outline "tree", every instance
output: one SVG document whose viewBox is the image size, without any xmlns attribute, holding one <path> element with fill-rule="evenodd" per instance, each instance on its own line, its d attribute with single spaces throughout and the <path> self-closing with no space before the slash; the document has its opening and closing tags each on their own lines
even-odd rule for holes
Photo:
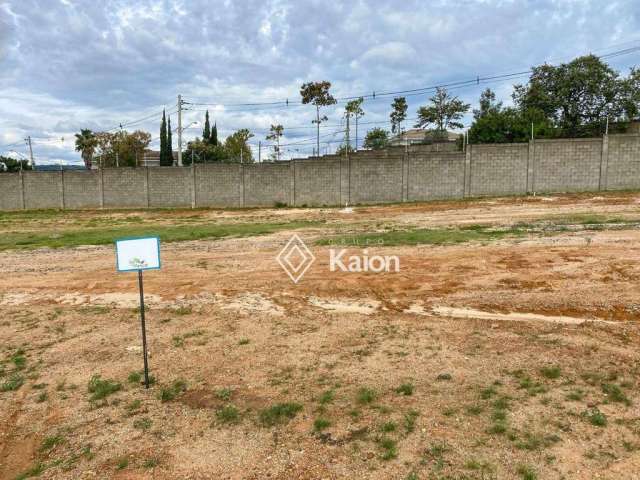
<svg viewBox="0 0 640 480">
<path fill-rule="evenodd" d="M 528 85 L 516 85 L 513 96 L 515 104 L 524 112 L 536 110 L 564 130 L 563 135 L 570 136 L 589 136 L 600 133 L 601 127 L 608 119 L 614 120 L 621 118 L 625 110 L 625 81 L 619 78 L 619 74 L 594 55 L 579 57 L 568 63 L 555 66 L 545 65 L 533 67 Z"/>
<path fill-rule="evenodd" d="M 358 146 L 358 119 L 364 115 L 364 110 L 362 109 L 362 105 L 364 101 L 364 97 L 360 97 L 360 98 L 352 100 L 346 103 L 345 108 L 345 113 L 349 116 L 353 116 L 355 120 L 355 149 L 357 152 Z"/>
<path fill-rule="evenodd" d="M 408 106 L 405 97 L 397 97 L 393 99 L 392 107 L 392 111 L 390 115 L 391 127 L 392 133 L 396 134 L 400 134 L 402 131 L 402 122 L 406 119 L 407 115 Z"/>
<path fill-rule="evenodd" d="M 217 126 L 217 122 L 215 122 L 213 127 L 211 131 L 210 139 L 209 143 L 212 145 L 218 145 Z"/>
<path fill-rule="evenodd" d="M 172 133 L 170 117 L 170 115 L 168 119 L 167 130 L 167 135 L 166 154 L 171 161 L 172 166 L 174 162 L 173 157 L 172 135 Z"/>
<path fill-rule="evenodd" d="M 75 143 L 75 150 L 80 152 L 87 170 L 92 169 L 92 161 L 97 145 L 97 140 L 94 133 L 89 129 L 81 129 L 80 133 L 75 135 L 76 138 Z"/>
<path fill-rule="evenodd" d="M 270 134 L 266 136 L 266 140 L 275 140 L 276 144 L 274 146 L 274 159 L 278 161 L 280 160 L 280 139 L 283 135 L 284 128 L 281 124 L 275 125 L 272 124 L 270 128 Z"/>
<path fill-rule="evenodd" d="M 446 89 L 438 87 L 434 96 L 430 98 L 431 105 L 420 107 L 417 112 L 418 116 L 418 120 L 415 126 L 420 128 L 424 128 L 433 125 L 437 137 L 444 137 L 449 128 L 462 128 L 463 124 L 459 121 L 469 109 L 470 105 L 463 102 L 457 98 L 449 95 Z"/>
<path fill-rule="evenodd" d="M 382 149 L 388 146 L 389 140 L 389 133 L 385 130 L 381 128 L 377 127 L 368 131 L 364 141 L 364 147 L 370 149 L 377 150 Z"/>
<path fill-rule="evenodd" d="M 623 108 L 627 120 L 635 120 L 640 119 L 640 68 L 635 67 L 631 69 L 629 77 L 623 81 Z"/>
<path fill-rule="evenodd" d="M 191 165 L 192 161 L 196 163 L 206 163 L 225 162 L 229 160 L 229 155 L 223 145 L 214 145 L 198 138 L 197 137 L 194 141 L 188 142 L 187 147 L 183 155 L 183 161 L 184 165 Z"/>
<path fill-rule="evenodd" d="M 0 168 L 0 173 L 7 172 L 5 173 L 18 172 L 21 170 L 31 170 L 32 168 L 27 159 L 21 159 L 17 160 L 13 158 L 4 156 L 0 156 L 0 164 L 4 164 L 6 171 L 4 168 Z"/>
<path fill-rule="evenodd" d="M 205 116 L 205 122 L 203 132 L 203 140 L 206 144 L 210 142 L 211 133 L 210 126 L 209 113 L 207 109 Z"/>
<path fill-rule="evenodd" d="M 131 133 L 125 131 L 119 131 L 115 133 L 105 132 L 99 132 L 95 134 L 100 158 L 101 165 L 106 167 L 123 166 L 133 167 L 138 165 L 151 141 L 151 136 L 148 132 L 138 131 Z"/>
<path fill-rule="evenodd" d="M 489 88 L 488 88 L 482 92 L 480 97 L 479 104 L 480 108 L 473 110 L 474 119 L 477 120 L 486 116 L 492 113 L 499 112 L 502 108 L 502 102 L 496 102 L 496 97 L 494 92 Z"/>
<path fill-rule="evenodd" d="M 328 92 L 332 84 L 327 81 L 320 81 L 318 82 L 311 82 L 305 83 L 301 86 L 300 93 L 303 104 L 312 104 L 316 106 L 316 120 L 312 121 L 317 127 L 317 154 L 319 157 L 320 147 L 320 133 L 320 124 L 328 119 L 326 116 L 320 117 L 320 108 L 324 106 L 329 106 L 337 103 L 336 99 Z"/>
<path fill-rule="evenodd" d="M 160 166 L 171 166 L 173 163 L 172 158 L 167 157 L 167 130 L 166 115 L 164 109 L 163 113 L 160 130 Z"/>
<path fill-rule="evenodd" d="M 247 129 L 240 129 L 228 137 L 225 141 L 224 149 L 232 162 L 253 163 L 252 152 L 248 144 L 248 139 L 254 136 Z"/>
</svg>

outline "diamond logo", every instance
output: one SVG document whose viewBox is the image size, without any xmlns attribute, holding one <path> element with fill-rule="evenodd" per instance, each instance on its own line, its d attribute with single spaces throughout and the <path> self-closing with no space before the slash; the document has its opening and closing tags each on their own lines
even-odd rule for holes
<svg viewBox="0 0 640 480">
<path fill-rule="evenodd" d="M 295 233 L 276 257 L 277 261 L 293 282 L 297 284 L 299 280 L 303 277 L 306 272 L 315 261 L 316 258 L 299 236 Z"/>
</svg>

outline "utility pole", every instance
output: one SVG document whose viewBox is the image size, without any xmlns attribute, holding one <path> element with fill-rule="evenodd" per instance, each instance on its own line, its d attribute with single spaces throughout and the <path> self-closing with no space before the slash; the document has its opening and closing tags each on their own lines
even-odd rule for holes
<svg viewBox="0 0 640 480">
<path fill-rule="evenodd" d="M 115 153 L 116 157 L 116 167 L 119 167 L 119 153 L 117 152 Z"/>
<path fill-rule="evenodd" d="M 183 167 L 182 160 L 182 98 L 180 94 L 178 96 L 178 158 L 177 163 L 179 167 Z M 173 155 L 172 151 L 171 153 L 172 157 Z"/>
<path fill-rule="evenodd" d="M 358 148 L 358 119 L 359 117 L 357 113 L 355 115 L 355 149 L 357 152 Z"/>
<path fill-rule="evenodd" d="M 261 141 L 259 141 L 258 150 L 258 163 L 261 163 Z"/>
<path fill-rule="evenodd" d="M 315 122 L 317 125 L 317 148 L 316 150 L 318 154 L 318 158 L 319 157 L 320 147 L 319 136 L 320 130 L 320 124 L 319 109 L 319 105 L 316 105 L 317 113 L 317 117 Z"/>
<path fill-rule="evenodd" d="M 29 147 L 30 156 L 30 160 L 29 164 L 33 169 L 34 163 L 33 154 L 31 138 L 29 135 L 25 140 L 27 143 Z"/>
<path fill-rule="evenodd" d="M 348 157 L 350 146 L 350 115 L 347 111 L 346 116 L 346 131 L 345 136 L 346 150 L 346 154 Z"/>
</svg>

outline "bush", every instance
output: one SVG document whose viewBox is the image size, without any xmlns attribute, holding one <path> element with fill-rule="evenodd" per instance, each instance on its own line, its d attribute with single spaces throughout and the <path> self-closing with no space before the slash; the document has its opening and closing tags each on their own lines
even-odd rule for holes
<svg viewBox="0 0 640 480">
<path fill-rule="evenodd" d="M 295 403 L 280 403 L 268 408 L 261 410 L 259 414 L 259 418 L 261 423 L 266 426 L 273 426 L 280 423 L 284 423 L 295 417 L 303 408 L 301 404 Z"/>
<path fill-rule="evenodd" d="M 88 384 L 88 392 L 91 393 L 90 400 L 92 401 L 99 400 L 103 399 L 112 394 L 118 391 L 122 388 L 121 384 L 111 380 L 103 380 L 100 375 L 93 375 Z"/>
</svg>

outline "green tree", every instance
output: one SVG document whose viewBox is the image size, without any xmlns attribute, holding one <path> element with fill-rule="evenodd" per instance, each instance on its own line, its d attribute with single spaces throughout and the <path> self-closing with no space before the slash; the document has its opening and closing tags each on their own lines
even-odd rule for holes
<svg viewBox="0 0 640 480">
<path fill-rule="evenodd" d="M 266 140 L 271 140 L 276 142 L 274 148 L 273 159 L 279 161 L 280 159 L 280 138 L 283 136 L 284 128 L 281 124 L 275 125 L 272 124 L 270 128 L 270 133 L 266 136 Z"/>
<path fill-rule="evenodd" d="M 320 116 L 320 108 L 323 107 L 332 105 L 337 103 L 336 99 L 329 92 L 331 85 L 330 81 L 320 81 L 318 82 L 311 82 L 305 83 L 301 86 L 300 93 L 303 104 L 313 104 L 316 108 L 316 119 L 311 122 L 317 126 L 317 155 L 320 155 L 320 124 L 328 119 L 326 116 Z"/>
<path fill-rule="evenodd" d="M 75 135 L 75 150 L 80 152 L 87 170 L 92 169 L 92 161 L 97 145 L 97 140 L 95 134 L 89 129 L 81 129 L 80 133 Z"/>
<path fill-rule="evenodd" d="M 346 103 L 345 107 L 345 111 L 346 115 L 355 119 L 355 150 L 359 149 L 358 148 L 358 121 L 364 114 L 364 110 L 362 109 L 362 105 L 364 101 L 364 97 L 360 97 L 360 98 L 352 100 Z"/>
<path fill-rule="evenodd" d="M 253 163 L 253 159 L 252 152 L 247 141 L 253 136 L 248 129 L 240 129 L 228 137 L 225 141 L 224 147 L 231 162 Z"/>
<path fill-rule="evenodd" d="M 210 142 L 211 134 L 210 126 L 209 113 L 207 109 L 205 116 L 205 121 L 202 138 L 205 143 L 209 143 Z"/>
<path fill-rule="evenodd" d="M 385 130 L 381 128 L 377 127 L 368 131 L 365 137 L 364 143 L 364 147 L 370 149 L 377 150 L 382 149 L 388 146 L 389 140 L 389 133 Z"/>
<path fill-rule="evenodd" d="M 515 104 L 524 112 L 537 111 L 563 129 L 563 136 L 589 136 L 599 133 L 607 118 L 612 120 L 621 118 L 625 109 L 625 81 L 619 78 L 619 74 L 594 55 L 579 57 L 568 63 L 556 66 L 544 65 L 532 68 L 532 73 L 527 85 L 516 85 L 513 96 Z"/>
<path fill-rule="evenodd" d="M 631 70 L 628 78 L 623 81 L 623 108 L 627 120 L 635 120 L 640 119 L 640 68 L 633 67 Z"/>
<path fill-rule="evenodd" d="M 493 113 L 500 112 L 502 108 L 502 102 L 496 102 L 496 96 L 494 92 L 489 88 L 488 88 L 482 92 L 480 97 L 479 104 L 480 108 L 473 110 L 474 119 L 477 120 L 486 116 Z"/>
<path fill-rule="evenodd" d="M 23 159 L 17 160 L 13 158 L 4 156 L 0 156 L 0 163 L 5 165 L 6 170 L 0 168 L 0 173 L 6 172 L 9 173 L 14 172 L 18 172 L 21 170 L 31 170 L 32 168 L 29 164 L 29 160 Z"/>
<path fill-rule="evenodd" d="M 407 102 L 405 97 L 397 97 L 393 99 L 392 108 L 392 112 L 390 113 L 391 129 L 392 133 L 396 134 L 400 134 L 402 131 L 402 122 L 406 119 L 408 107 Z"/>
<path fill-rule="evenodd" d="M 141 131 L 135 131 L 131 133 L 122 130 L 115 133 L 105 132 L 99 132 L 95 134 L 100 158 L 100 165 L 107 167 L 123 166 L 134 167 L 138 165 L 144 156 L 144 152 L 148 147 L 151 141 L 151 134 Z"/>
<path fill-rule="evenodd" d="M 438 87 L 434 96 L 430 98 L 430 105 L 420 107 L 417 112 L 418 116 L 418 120 L 415 126 L 421 128 L 425 128 L 430 126 L 434 127 L 435 137 L 445 137 L 446 133 L 449 128 L 462 128 L 463 124 L 459 121 L 469 109 L 470 105 L 463 102 L 457 98 L 449 95 L 446 89 Z"/>
<path fill-rule="evenodd" d="M 198 138 L 188 143 L 186 149 L 183 153 L 183 165 L 191 165 L 192 161 L 196 163 L 207 163 L 224 162 L 229 161 L 229 156 L 223 145 L 214 145 Z"/>
<path fill-rule="evenodd" d="M 167 137 L 166 154 L 170 160 L 171 164 L 172 166 L 174 162 L 173 157 L 172 135 L 171 122 L 170 117 L 169 115 L 167 126 Z"/>
<path fill-rule="evenodd" d="M 218 145 L 217 125 L 217 122 L 216 122 L 211 130 L 210 141 L 209 143 L 212 145 Z"/>
<path fill-rule="evenodd" d="M 163 113 L 160 130 L 160 166 L 171 166 L 173 162 L 167 155 L 167 128 L 166 115 L 163 109 Z"/>
</svg>

